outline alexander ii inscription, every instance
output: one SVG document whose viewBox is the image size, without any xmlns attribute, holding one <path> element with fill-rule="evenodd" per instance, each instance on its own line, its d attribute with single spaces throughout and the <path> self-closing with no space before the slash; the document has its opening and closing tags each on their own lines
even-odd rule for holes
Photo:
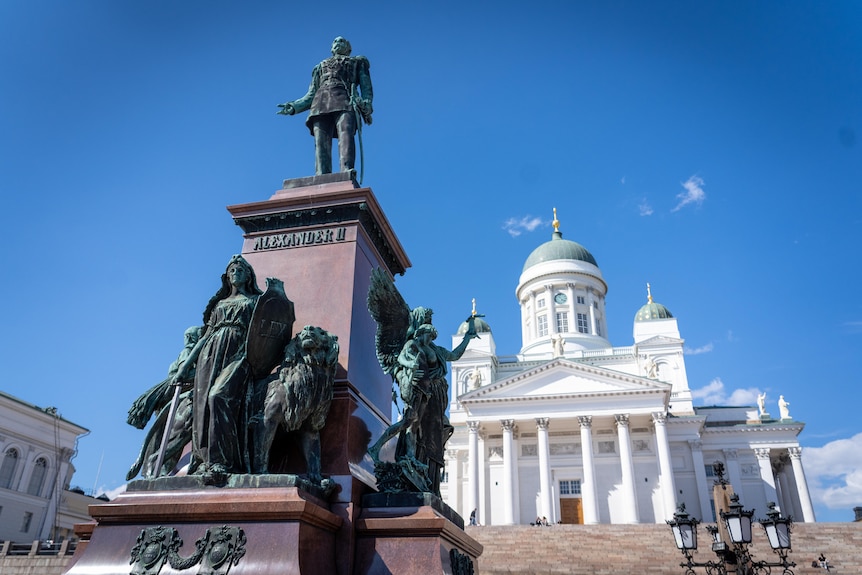
<svg viewBox="0 0 862 575">
<path fill-rule="evenodd" d="M 272 234 L 255 238 L 253 246 L 253 251 L 264 251 L 269 250 L 294 248 L 322 244 L 336 243 L 345 241 L 347 235 L 345 226 L 289 233 Z"/>
</svg>

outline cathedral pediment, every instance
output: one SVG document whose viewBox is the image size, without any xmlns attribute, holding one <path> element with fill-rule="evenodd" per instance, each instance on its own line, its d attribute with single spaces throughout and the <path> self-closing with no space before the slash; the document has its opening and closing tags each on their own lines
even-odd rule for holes
<svg viewBox="0 0 862 575">
<path fill-rule="evenodd" d="M 642 341 L 637 344 L 640 347 L 666 346 L 673 345 L 682 345 L 685 341 L 682 339 L 658 335 Z"/>
<path fill-rule="evenodd" d="M 620 372 L 560 358 L 526 370 L 508 378 L 469 392 L 459 397 L 459 401 L 465 406 L 478 403 L 489 402 L 563 398 L 568 399 L 609 396 L 669 394 L 670 385 L 660 382 Z"/>
</svg>

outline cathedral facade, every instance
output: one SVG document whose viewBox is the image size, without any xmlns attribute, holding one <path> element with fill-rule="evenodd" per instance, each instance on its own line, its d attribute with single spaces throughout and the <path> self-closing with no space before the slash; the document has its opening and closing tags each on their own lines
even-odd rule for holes
<svg viewBox="0 0 862 575">
<path fill-rule="evenodd" d="M 775 418 L 762 407 L 694 406 L 686 372 L 683 344 L 676 318 L 650 296 L 634 316 L 632 345 L 617 347 L 608 341 L 605 301 L 608 287 L 593 255 L 580 244 L 563 238 L 555 219 L 552 239 L 536 248 L 526 260 L 516 290 L 521 312 L 522 347 L 516 355 L 498 355 L 490 326 L 479 318 L 475 321 L 482 338 L 472 340 L 462 358 L 452 364 L 449 418 L 455 430 L 446 447 L 446 474 L 440 491 L 448 504 L 466 518 L 476 509 L 477 523 L 489 525 L 528 524 L 544 517 L 549 523 L 661 523 L 672 517 L 678 503 L 684 503 L 692 517 L 714 522 L 712 499 L 714 461 L 723 463 L 726 477 L 747 509 L 756 508 L 756 517 L 764 516 L 768 502 L 774 502 L 796 521 L 814 522 L 815 517 L 804 472 L 798 436 L 805 424 L 792 419 L 784 406 Z M 452 341 L 460 343 L 466 322 Z"/>
</svg>

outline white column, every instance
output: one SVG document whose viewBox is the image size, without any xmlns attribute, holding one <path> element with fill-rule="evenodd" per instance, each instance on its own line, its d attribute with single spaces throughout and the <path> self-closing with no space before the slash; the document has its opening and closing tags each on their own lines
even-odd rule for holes
<svg viewBox="0 0 862 575">
<path fill-rule="evenodd" d="M 566 283 L 566 294 L 568 299 L 569 309 L 569 332 L 573 332 L 577 333 L 576 310 L 576 305 L 575 283 Z"/>
<path fill-rule="evenodd" d="M 790 458 L 802 513 L 804 522 L 816 522 L 815 515 L 801 459 L 802 447 L 789 447 L 788 452 Z"/>
<path fill-rule="evenodd" d="M 626 414 L 619 414 L 614 416 L 617 424 L 618 438 L 620 446 L 620 458 L 622 481 L 622 490 L 625 502 L 625 515 L 627 523 L 639 523 L 639 516 L 637 502 L 636 489 L 634 479 L 634 468 L 632 456 L 630 435 L 629 430 L 629 416 Z"/>
<path fill-rule="evenodd" d="M 581 485 L 581 490 L 585 524 L 597 524 L 599 521 L 595 472 L 592 446 L 591 429 L 591 424 L 592 416 L 579 416 L 582 458 L 583 464 L 583 477 Z"/>
<path fill-rule="evenodd" d="M 742 494 L 742 482 L 738 458 L 738 449 L 724 449 L 723 451 L 726 461 L 727 479 L 736 493 Z"/>
<path fill-rule="evenodd" d="M 793 517 L 800 517 L 801 513 L 797 508 L 794 503 L 793 491 L 790 487 L 788 474 L 789 462 L 788 458 L 782 461 L 782 466 L 776 475 L 777 481 L 777 489 L 780 509 L 783 515 L 789 515 Z"/>
<path fill-rule="evenodd" d="M 656 432 L 656 438 L 662 495 L 664 500 L 664 517 L 659 518 L 660 521 L 672 519 L 676 508 L 676 495 L 672 467 L 671 455 L 666 426 L 666 413 L 662 412 L 653 412 L 652 416 Z"/>
<path fill-rule="evenodd" d="M 503 431 L 503 479 L 504 483 L 503 510 L 503 524 L 510 525 L 514 524 L 514 516 L 515 494 L 514 486 L 515 456 L 513 444 L 513 440 L 514 420 L 502 420 L 501 423 Z"/>
<path fill-rule="evenodd" d="M 468 467 L 467 498 L 467 512 L 468 514 L 479 507 L 479 480 L 478 441 L 479 421 L 467 421 L 468 431 Z"/>
<path fill-rule="evenodd" d="M 486 519 L 492 517 L 489 510 L 488 493 L 489 486 L 488 481 L 488 466 L 487 462 L 488 452 L 484 434 L 481 429 L 478 434 L 478 455 L 477 459 L 478 465 L 479 483 L 478 492 L 479 494 L 477 518 L 480 524 L 490 524 Z"/>
<path fill-rule="evenodd" d="M 549 444 L 549 438 L 548 434 L 549 422 L 549 418 L 536 418 L 537 428 L 539 467 L 540 481 L 540 508 L 542 516 L 554 521 L 551 493 L 551 474 Z"/>
<path fill-rule="evenodd" d="M 446 449 L 448 485 L 447 494 L 447 504 L 458 513 L 463 516 L 464 511 L 462 494 L 463 484 L 462 468 L 460 458 L 460 452 L 455 449 Z"/>
<path fill-rule="evenodd" d="M 713 522 L 713 517 L 714 509 L 712 508 L 710 496 L 711 492 L 711 487 L 708 483 L 706 474 L 702 448 L 703 444 L 702 440 L 688 440 L 691 450 L 699 501 L 701 509 L 700 519 L 705 522 Z"/>
<path fill-rule="evenodd" d="M 587 296 L 585 300 L 588 306 L 590 322 L 591 335 L 597 335 L 596 322 L 596 316 L 594 302 L 594 293 L 592 289 L 588 288 L 587 292 Z"/>
<path fill-rule="evenodd" d="M 554 297 L 555 295 L 554 287 L 550 285 L 545 285 L 548 301 L 549 335 L 553 336 L 558 333 L 557 326 L 556 317 L 557 305 Z"/>
<path fill-rule="evenodd" d="M 770 448 L 755 448 L 754 450 L 758 463 L 766 502 L 777 502 L 777 493 L 770 455 Z M 735 489 L 741 490 L 741 486 Z"/>
</svg>

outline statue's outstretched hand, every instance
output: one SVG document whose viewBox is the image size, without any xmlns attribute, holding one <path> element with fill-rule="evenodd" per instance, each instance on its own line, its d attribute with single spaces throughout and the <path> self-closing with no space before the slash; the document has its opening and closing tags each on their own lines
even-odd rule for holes
<svg viewBox="0 0 862 575">
<path fill-rule="evenodd" d="M 276 114 L 287 115 L 295 115 L 295 109 L 292 103 L 286 103 L 284 104 L 280 104 L 276 105 L 280 108 Z"/>
<path fill-rule="evenodd" d="M 471 339 L 476 338 L 480 338 L 475 328 L 475 319 L 478 318 L 484 317 L 484 314 L 478 314 L 476 315 L 471 315 L 467 320 L 468 328 L 464 336 Z"/>
</svg>

